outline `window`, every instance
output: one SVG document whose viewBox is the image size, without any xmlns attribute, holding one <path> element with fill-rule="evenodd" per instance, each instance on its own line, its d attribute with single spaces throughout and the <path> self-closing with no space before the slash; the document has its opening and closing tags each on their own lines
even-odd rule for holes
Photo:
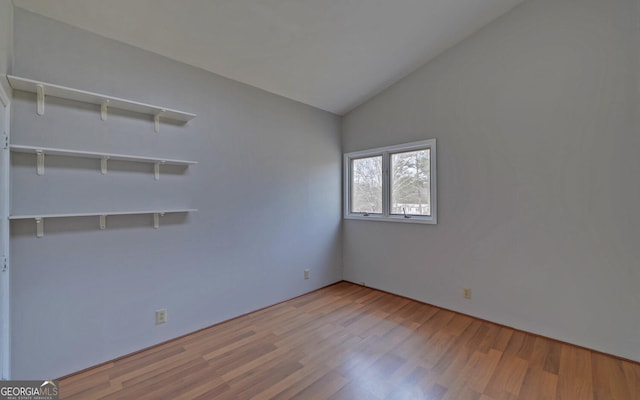
<svg viewBox="0 0 640 400">
<path fill-rule="evenodd" d="M 436 224 L 436 143 L 435 139 L 344 154 L 344 201 L 345 218 L 353 219 L 432 224 Z"/>
<path fill-rule="evenodd" d="M 351 186 L 350 211 L 353 213 L 369 213 L 382 214 L 382 156 L 375 156 L 373 157 L 355 158 L 351 160 Z"/>
</svg>

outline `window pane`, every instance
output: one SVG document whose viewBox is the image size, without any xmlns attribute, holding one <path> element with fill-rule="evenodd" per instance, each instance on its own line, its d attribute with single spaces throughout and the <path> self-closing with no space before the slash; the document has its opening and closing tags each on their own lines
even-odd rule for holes
<svg viewBox="0 0 640 400">
<path fill-rule="evenodd" d="M 382 156 L 369 157 L 351 160 L 351 200 L 350 204 L 352 213 L 382 213 Z"/>
<path fill-rule="evenodd" d="M 391 154 L 391 214 L 423 215 L 426 216 L 431 216 L 430 169 L 430 148 L 420 150 Z"/>
</svg>

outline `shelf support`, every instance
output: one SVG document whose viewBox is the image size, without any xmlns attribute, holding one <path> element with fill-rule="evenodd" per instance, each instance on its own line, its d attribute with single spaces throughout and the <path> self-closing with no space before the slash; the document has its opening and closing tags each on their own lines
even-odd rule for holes
<svg viewBox="0 0 640 400">
<path fill-rule="evenodd" d="M 41 150 L 36 150 L 37 163 L 36 167 L 36 171 L 37 175 L 41 176 L 44 175 L 44 164 L 45 166 L 44 157 L 44 152 Z"/>
<path fill-rule="evenodd" d="M 160 165 L 165 163 L 165 161 L 160 161 L 155 163 L 154 164 L 154 176 L 155 180 L 159 180 L 160 178 Z"/>
<path fill-rule="evenodd" d="M 160 225 L 160 223 L 159 221 L 161 216 L 163 216 L 166 214 L 163 212 L 161 213 L 154 213 L 153 216 L 154 227 L 155 229 L 159 229 Z"/>
<path fill-rule="evenodd" d="M 45 98 L 44 87 L 42 84 L 38 84 L 37 86 L 36 84 L 37 102 L 37 115 L 44 115 L 44 106 Z"/>
<path fill-rule="evenodd" d="M 36 235 L 39 239 L 40 238 L 44 236 L 44 219 L 40 217 L 36 217 L 38 218 L 35 218 L 36 226 Z"/>
<path fill-rule="evenodd" d="M 156 133 L 159 133 L 160 131 L 160 116 L 167 110 L 161 110 L 161 111 L 157 113 L 154 117 L 154 128 Z"/>
<path fill-rule="evenodd" d="M 101 119 L 102 121 L 106 121 L 107 119 L 107 112 L 109 101 L 109 99 L 106 99 L 102 102 L 101 107 Z"/>
<path fill-rule="evenodd" d="M 101 158 L 101 174 L 106 175 L 107 173 L 107 164 L 109 157 L 107 156 L 105 156 Z"/>
<path fill-rule="evenodd" d="M 99 219 L 100 230 L 105 230 L 106 228 L 106 215 L 101 215 L 100 214 Z"/>
</svg>

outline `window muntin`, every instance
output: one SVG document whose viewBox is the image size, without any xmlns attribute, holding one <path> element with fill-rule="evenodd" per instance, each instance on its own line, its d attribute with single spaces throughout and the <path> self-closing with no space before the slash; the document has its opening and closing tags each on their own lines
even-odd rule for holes
<svg viewBox="0 0 640 400">
<path fill-rule="evenodd" d="M 394 222 L 436 224 L 437 207 L 436 202 L 436 143 L 435 139 L 348 153 L 344 154 L 344 218 L 351 219 L 372 220 Z"/>
</svg>

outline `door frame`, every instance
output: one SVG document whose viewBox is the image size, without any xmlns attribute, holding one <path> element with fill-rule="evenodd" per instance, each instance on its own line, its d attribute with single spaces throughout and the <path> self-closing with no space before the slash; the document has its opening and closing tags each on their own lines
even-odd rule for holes
<svg viewBox="0 0 640 400">
<path fill-rule="evenodd" d="M 10 108 L 11 96 L 5 91 L 4 86 L 0 83 L 0 113 L 4 114 L 4 124 L 0 128 L 0 244 L 0 380 L 10 380 L 11 351 L 10 340 L 11 331 L 10 326 L 11 317 L 10 296 L 10 272 L 9 263 L 10 241 L 10 223 L 9 219 L 10 207 L 10 150 L 9 146 L 10 120 Z M 6 80 L 4 76 L 0 76 L 0 79 Z"/>
</svg>

